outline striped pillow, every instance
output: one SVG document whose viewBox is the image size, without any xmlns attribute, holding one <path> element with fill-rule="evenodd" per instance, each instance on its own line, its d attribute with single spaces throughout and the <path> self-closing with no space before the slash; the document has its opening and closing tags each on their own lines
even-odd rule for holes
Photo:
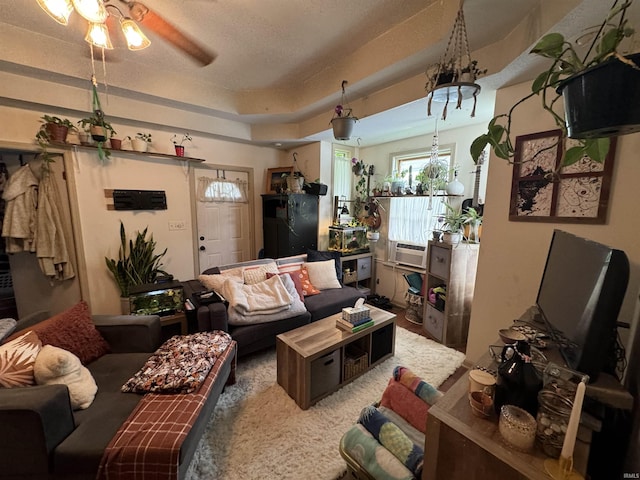
<svg viewBox="0 0 640 480">
<path fill-rule="evenodd" d="M 36 358 L 42 347 L 41 341 L 33 330 L 28 332 L 0 346 L 0 387 L 8 388 L 29 386 L 35 384 L 33 368 Z"/>
</svg>

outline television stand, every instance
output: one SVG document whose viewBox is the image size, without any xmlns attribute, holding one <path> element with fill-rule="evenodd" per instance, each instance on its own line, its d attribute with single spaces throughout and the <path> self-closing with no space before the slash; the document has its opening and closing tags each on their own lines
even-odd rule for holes
<svg viewBox="0 0 640 480">
<path fill-rule="evenodd" d="M 606 406 L 618 409 L 627 410 L 632 410 L 634 401 L 633 397 L 620 383 L 615 377 L 609 374 L 603 372 L 598 375 L 597 381 L 586 384 L 586 390 L 585 395 L 592 400 L 596 401 Z M 546 330 L 540 314 L 535 305 L 528 308 L 519 319 L 515 320 L 514 323 L 525 323 L 542 332 Z M 542 351 L 549 361 L 566 368 L 568 368 L 562 356 L 558 350 L 550 346 L 549 348 Z"/>
</svg>

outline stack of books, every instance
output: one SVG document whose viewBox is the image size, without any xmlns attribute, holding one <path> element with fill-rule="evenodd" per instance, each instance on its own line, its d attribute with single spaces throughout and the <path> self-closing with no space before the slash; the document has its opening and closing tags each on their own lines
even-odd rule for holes
<svg viewBox="0 0 640 480">
<path fill-rule="evenodd" d="M 371 326 L 375 324 L 371 317 L 366 317 L 360 319 L 351 321 L 345 320 L 341 318 L 336 319 L 336 326 L 339 328 L 352 333 L 355 333 Z"/>
</svg>

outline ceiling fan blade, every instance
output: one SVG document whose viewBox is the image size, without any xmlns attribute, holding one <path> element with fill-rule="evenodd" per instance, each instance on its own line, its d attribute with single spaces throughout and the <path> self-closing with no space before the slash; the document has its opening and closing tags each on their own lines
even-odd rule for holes
<svg viewBox="0 0 640 480">
<path fill-rule="evenodd" d="M 145 27 L 159 35 L 167 41 L 190 56 L 203 66 L 209 65 L 215 59 L 217 55 L 198 44 L 183 33 L 170 23 L 143 4 L 136 1 L 125 1 L 129 8 L 131 17 Z"/>
</svg>

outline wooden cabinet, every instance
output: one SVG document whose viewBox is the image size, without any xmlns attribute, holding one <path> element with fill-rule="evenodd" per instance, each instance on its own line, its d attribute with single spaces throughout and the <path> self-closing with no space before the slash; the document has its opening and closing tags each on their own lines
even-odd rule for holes
<svg viewBox="0 0 640 480">
<path fill-rule="evenodd" d="M 451 346 L 462 346 L 466 345 L 478 258 L 479 244 L 463 243 L 454 246 L 439 242 L 430 241 L 428 247 L 427 257 L 426 290 L 426 296 L 424 304 L 423 327 L 428 334 L 443 344 Z M 430 289 L 442 287 L 447 292 L 434 298 L 429 295 Z"/>
<path fill-rule="evenodd" d="M 341 257 L 341 267 L 343 274 L 343 284 L 353 286 L 363 291 L 368 294 L 371 290 L 371 283 L 373 263 L 373 253 L 365 253 L 363 254 L 353 255 Z"/>
<path fill-rule="evenodd" d="M 281 194 L 275 195 L 268 194 L 262 195 L 263 205 L 263 226 L 264 256 L 268 258 L 278 258 L 307 253 L 307 249 L 317 249 L 318 211 L 318 196 L 307 194 Z"/>
</svg>

